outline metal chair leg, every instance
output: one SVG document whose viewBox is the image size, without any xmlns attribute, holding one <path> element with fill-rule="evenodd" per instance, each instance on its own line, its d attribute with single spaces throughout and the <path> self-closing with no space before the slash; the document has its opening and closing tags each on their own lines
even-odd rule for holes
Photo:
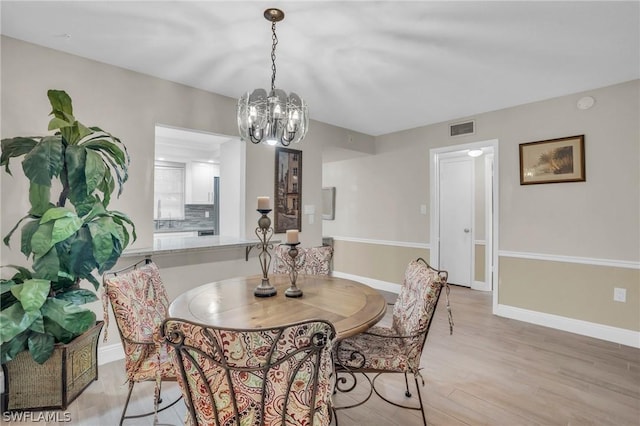
<svg viewBox="0 0 640 426">
<path fill-rule="evenodd" d="M 409 390 L 408 380 L 406 371 L 404 374 L 406 389 L 405 396 L 409 398 L 412 396 Z"/>
<path fill-rule="evenodd" d="M 414 378 L 418 395 L 418 397 L 420 405 L 420 410 L 422 415 L 423 421 L 424 426 L 427 426 L 426 415 L 425 417 L 424 407 L 422 399 L 419 385 L 417 376 L 414 376 Z M 405 376 L 406 378 L 406 373 Z"/>
<path fill-rule="evenodd" d="M 129 381 L 129 389 L 125 404 L 122 413 L 119 425 L 122 426 L 125 418 L 126 413 L 130 400 L 135 382 L 131 381 Z"/>
</svg>

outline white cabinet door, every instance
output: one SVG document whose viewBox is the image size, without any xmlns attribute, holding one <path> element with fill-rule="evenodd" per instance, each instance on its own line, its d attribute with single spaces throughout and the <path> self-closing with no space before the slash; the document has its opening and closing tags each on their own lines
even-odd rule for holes
<svg viewBox="0 0 640 426">
<path fill-rule="evenodd" d="M 191 166 L 192 174 L 191 184 L 192 191 L 191 204 L 213 204 L 214 173 L 214 168 L 213 164 L 197 162 L 193 162 Z"/>
</svg>

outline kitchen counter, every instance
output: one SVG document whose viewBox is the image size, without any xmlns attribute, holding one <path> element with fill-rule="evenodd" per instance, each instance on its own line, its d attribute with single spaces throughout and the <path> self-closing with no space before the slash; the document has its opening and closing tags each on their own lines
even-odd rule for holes
<svg viewBox="0 0 640 426">
<path fill-rule="evenodd" d="M 243 239 L 231 237 L 217 236 L 177 236 L 173 237 L 168 234 L 164 233 L 161 237 L 154 237 L 154 243 L 153 248 L 126 250 L 123 253 L 122 257 L 145 256 L 180 252 L 199 251 L 217 249 L 223 249 L 254 246 L 260 242 L 256 239 Z M 280 241 L 271 241 L 273 245 Z"/>
</svg>

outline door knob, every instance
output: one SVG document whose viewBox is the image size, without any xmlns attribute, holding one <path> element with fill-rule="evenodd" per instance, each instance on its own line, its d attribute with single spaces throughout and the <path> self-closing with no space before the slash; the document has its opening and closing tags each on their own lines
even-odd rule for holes
<svg viewBox="0 0 640 426">
<path fill-rule="evenodd" d="M 469 228 L 465 228 L 464 231 L 465 233 L 469 233 L 470 231 L 470 229 Z"/>
</svg>

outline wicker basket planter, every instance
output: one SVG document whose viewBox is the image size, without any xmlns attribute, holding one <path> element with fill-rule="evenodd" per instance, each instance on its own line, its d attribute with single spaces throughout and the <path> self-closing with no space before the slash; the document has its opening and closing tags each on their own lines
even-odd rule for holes
<svg viewBox="0 0 640 426">
<path fill-rule="evenodd" d="M 50 409 L 63 410 L 93 381 L 97 379 L 97 350 L 98 340 L 104 321 L 98 321 L 95 326 L 68 344 L 56 344 L 53 354 L 42 366 L 33 361 L 28 351 L 24 351 L 15 358 L 2 366 L 4 375 L 4 392 L 1 399 L 3 412 L 20 410 L 31 411 Z"/>
</svg>

